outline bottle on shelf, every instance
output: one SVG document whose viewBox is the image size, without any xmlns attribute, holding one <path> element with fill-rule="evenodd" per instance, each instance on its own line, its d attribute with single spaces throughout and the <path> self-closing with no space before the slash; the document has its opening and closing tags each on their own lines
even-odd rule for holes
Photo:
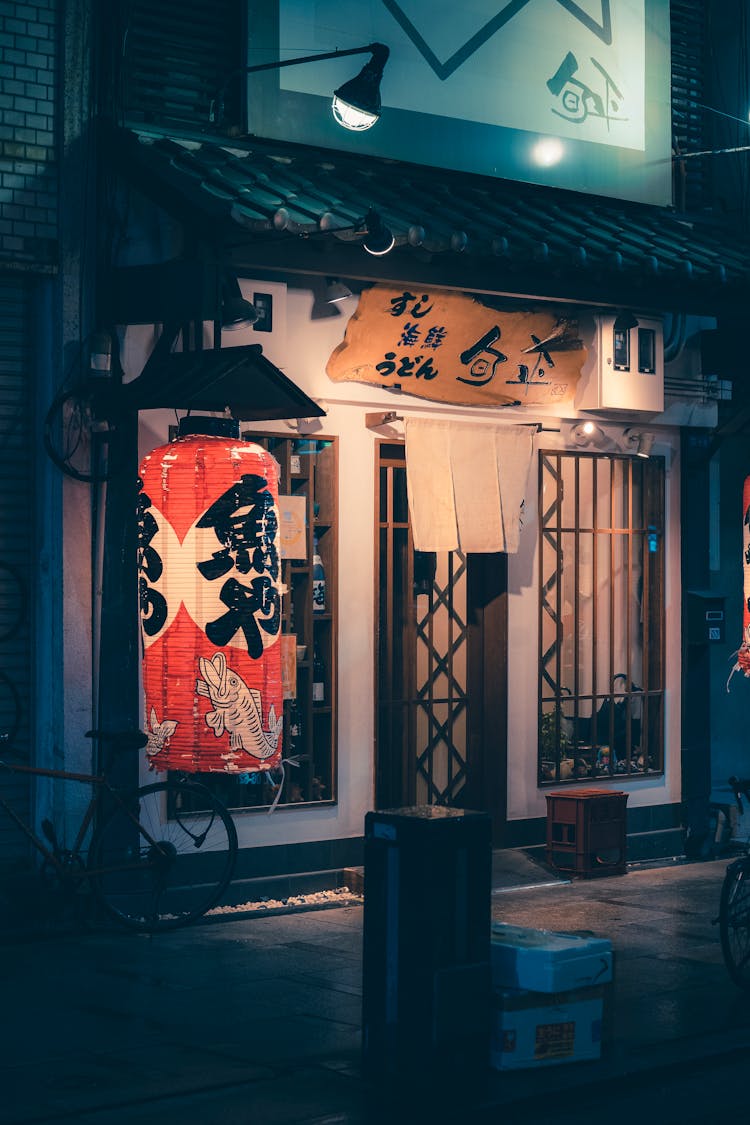
<svg viewBox="0 0 750 1125">
<path fill-rule="evenodd" d="M 312 695 L 313 703 L 325 703 L 325 671 L 323 662 L 317 644 L 314 649 L 313 666 L 313 676 Z"/>
<path fill-rule="evenodd" d="M 293 754 L 301 749 L 302 735 L 302 725 L 296 700 L 294 699 L 290 702 L 288 715 L 289 719 L 289 753 Z"/>
<path fill-rule="evenodd" d="M 313 613 L 324 613 L 326 610 L 326 585 L 325 572 L 319 552 L 317 537 L 314 537 L 313 560 L 312 580 L 313 602 Z"/>
</svg>

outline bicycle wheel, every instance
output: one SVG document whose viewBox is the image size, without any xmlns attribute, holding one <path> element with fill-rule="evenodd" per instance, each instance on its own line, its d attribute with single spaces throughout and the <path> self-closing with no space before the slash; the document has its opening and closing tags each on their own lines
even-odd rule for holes
<svg viewBox="0 0 750 1125">
<path fill-rule="evenodd" d="M 27 597 L 27 591 L 25 582 L 17 568 L 5 562 L 0 562 L 0 641 L 5 641 L 14 637 L 18 632 L 26 617 Z"/>
<path fill-rule="evenodd" d="M 103 417 L 103 403 L 95 385 L 91 382 L 81 381 L 58 391 L 48 409 L 43 425 L 43 444 L 47 454 L 56 467 L 68 476 L 85 483 L 100 483 L 108 481 L 127 467 L 127 449 L 117 420 Z"/>
<path fill-rule="evenodd" d="M 750 860 L 743 859 L 730 864 L 727 870 L 722 887 L 719 917 L 721 945 L 726 966 L 733 981 L 742 988 L 750 989 Z"/>
<path fill-rule="evenodd" d="M 0 670 L 0 755 L 13 752 L 14 745 L 21 721 L 21 702 L 18 690 L 6 673 Z"/>
<path fill-rule="evenodd" d="M 219 901 L 232 877 L 237 853 L 237 837 L 232 817 L 221 802 L 205 787 L 189 781 L 172 780 L 141 787 L 110 812 L 95 835 L 89 855 L 89 879 L 96 897 L 110 915 L 129 928 L 149 932 L 177 928 L 200 918 Z"/>
</svg>

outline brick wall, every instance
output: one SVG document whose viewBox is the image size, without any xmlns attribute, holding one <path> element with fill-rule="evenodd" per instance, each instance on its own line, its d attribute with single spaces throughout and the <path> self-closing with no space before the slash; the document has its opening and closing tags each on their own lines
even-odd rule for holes
<svg viewBox="0 0 750 1125">
<path fill-rule="evenodd" d="M 57 160 L 55 126 L 55 101 L 58 58 L 58 0 L 28 0 L 24 3 L 0 0 L 0 268 L 5 264 L 51 266 L 57 259 Z"/>
</svg>

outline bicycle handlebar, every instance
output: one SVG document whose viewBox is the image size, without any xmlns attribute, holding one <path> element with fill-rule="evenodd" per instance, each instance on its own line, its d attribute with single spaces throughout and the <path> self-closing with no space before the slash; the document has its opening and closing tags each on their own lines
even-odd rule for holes
<svg viewBox="0 0 750 1125">
<path fill-rule="evenodd" d="M 93 729 L 85 732 L 85 736 L 103 742 L 108 742 L 112 744 L 118 744 L 123 749 L 140 749 L 148 743 L 148 737 L 142 730 L 108 731 Z M 10 732 L 0 732 L 0 746 L 8 743 L 10 739 Z"/>
<path fill-rule="evenodd" d="M 742 800 L 743 794 L 750 804 L 750 779 L 746 778 L 739 779 L 732 775 L 729 779 L 729 784 L 732 789 L 740 815 L 742 815 L 744 811 Z"/>
<path fill-rule="evenodd" d="M 110 731 L 93 729 L 86 732 L 85 736 L 96 740 L 102 744 L 110 744 L 114 749 L 129 750 L 135 750 L 144 747 L 148 741 L 148 737 L 143 731 L 136 729 L 117 731 Z"/>
</svg>

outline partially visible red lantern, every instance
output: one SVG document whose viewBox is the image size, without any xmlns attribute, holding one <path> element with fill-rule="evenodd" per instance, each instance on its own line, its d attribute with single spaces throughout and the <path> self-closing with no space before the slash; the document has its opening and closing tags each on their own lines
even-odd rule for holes
<svg viewBox="0 0 750 1125">
<path fill-rule="evenodd" d="M 727 683 L 727 691 L 734 672 L 742 671 L 746 678 L 750 678 L 750 476 L 745 478 L 743 489 L 742 513 L 743 521 L 742 529 L 743 543 L 743 626 L 742 641 L 736 654 L 736 659 L 729 676 Z"/>
<path fill-rule="evenodd" d="M 238 439 L 238 424 L 232 420 L 189 417 L 181 421 L 179 438 L 145 456 L 139 471 L 139 588 L 144 655 L 142 672 L 150 766 L 159 770 L 250 772 L 271 769 L 280 762 L 283 709 L 280 650 L 281 592 L 277 462 L 259 445 Z"/>
</svg>

